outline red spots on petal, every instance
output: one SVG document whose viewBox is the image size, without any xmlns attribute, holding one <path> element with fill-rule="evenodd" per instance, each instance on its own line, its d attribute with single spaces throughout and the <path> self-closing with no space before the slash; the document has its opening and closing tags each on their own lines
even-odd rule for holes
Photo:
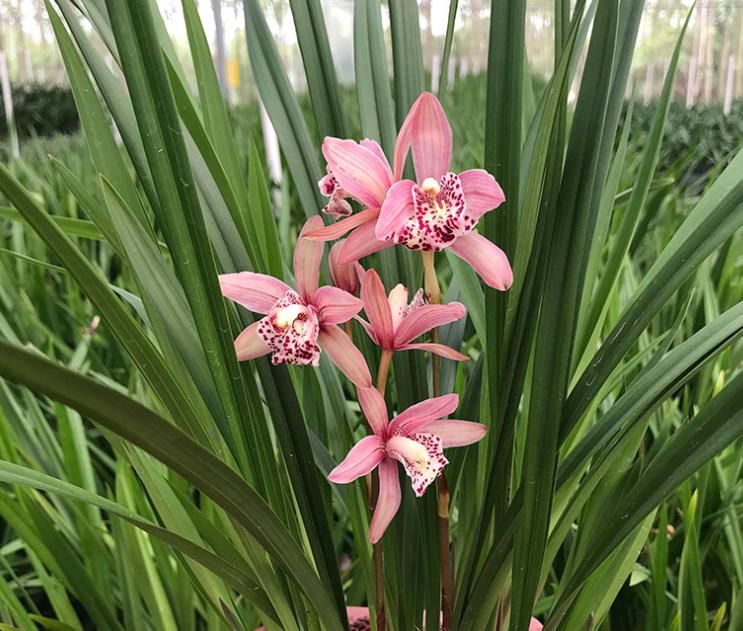
<svg viewBox="0 0 743 631">
<path fill-rule="evenodd" d="M 274 365 L 280 364 L 319 365 L 320 349 L 317 343 L 319 332 L 319 322 L 317 316 L 312 307 L 305 304 L 296 292 L 289 290 L 276 302 L 267 316 L 260 321 L 257 330 L 258 334 L 272 351 L 272 361 Z"/>
<path fill-rule="evenodd" d="M 346 191 L 342 189 L 338 181 L 329 168 L 326 175 L 317 184 L 322 195 L 330 198 L 329 203 L 321 210 L 325 213 L 337 219 L 348 216 L 354 211 L 346 199 L 350 197 Z"/>
<path fill-rule="evenodd" d="M 439 181 L 437 186 L 427 185 L 423 187 L 414 186 L 412 192 L 414 212 L 403 227 L 390 236 L 390 241 L 404 245 L 411 250 L 432 251 L 439 251 L 449 246 L 459 237 L 472 230 L 476 222 L 467 212 L 467 206 L 460 178 L 455 173 L 446 173 Z"/>
</svg>

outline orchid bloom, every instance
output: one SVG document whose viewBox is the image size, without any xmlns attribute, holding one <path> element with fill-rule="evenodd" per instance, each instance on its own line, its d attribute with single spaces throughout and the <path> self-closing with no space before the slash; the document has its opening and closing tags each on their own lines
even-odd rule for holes
<svg viewBox="0 0 743 631">
<path fill-rule="evenodd" d="M 423 290 L 419 290 L 408 305 L 408 289 L 399 283 L 387 296 L 383 285 L 376 271 L 370 270 L 364 273 L 361 285 L 361 298 L 369 323 L 357 317 L 373 341 L 384 350 L 392 351 L 417 349 L 430 352 L 452 360 L 467 361 L 468 357 L 443 344 L 435 343 L 412 343 L 413 340 L 436 327 L 444 325 L 463 318 L 466 314 L 465 306 L 458 302 L 454 302 L 444 305 L 424 303 Z"/>
<path fill-rule="evenodd" d="M 337 325 L 348 321 L 360 311 L 362 304 L 360 300 L 339 288 L 327 286 L 319 287 L 319 276 L 324 247 L 322 243 L 304 238 L 304 232 L 322 226 L 322 220 L 318 215 L 306 222 L 296 244 L 294 255 L 295 290 L 280 280 L 264 274 L 245 272 L 220 275 L 220 285 L 223 295 L 253 312 L 266 315 L 245 329 L 234 342 L 239 361 L 249 360 L 271 353 L 273 364 L 318 365 L 322 348 L 337 367 L 358 387 L 371 386 L 371 377 L 364 358 L 348 336 Z"/>
<path fill-rule="evenodd" d="M 458 395 L 452 394 L 433 398 L 411 406 L 389 422 L 384 397 L 373 387 L 358 389 L 359 401 L 363 412 L 373 433 L 357 442 L 341 463 L 330 472 L 328 479 L 335 483 L 349 483 L 379 468 L 379 495 L 369 531 L 370 542 L 376 543 L 381 537 L 398 510 L 401 499 L 397 462 L 401 463 L 410 478 L 415 495 L 420 497 L 448 463 L 442 448 L 470 445 L 485 437 L 488 428 L 479 423 L 459 420 L 443 419 L 458 407 Z"/>
<path fill-rule="evenodd" d="M 352 231 L 339 253 L 339 260 L 343 263 L 350 263 L 391 245 L 374 239 L 374 225 L 386 196 L 396 178 L 382 149 L 376 141 L 365 139 L 359 142 L 327 136 L 323 141 L 322 152 L 327 162 L 327 174 L 318 183 L 322 194 L 332 198 L 324 212 L 340 216 L 335 210 L 334 202 L 344 198 L 356 199 L 366 209 L 341 219 L 330 225 L 307 233 L 308 238 L 326 241 L 336 239 Z"/>
<path fill-rule="evenodd" d="M 501 249 L 473 230 L 481 216 L 506 201 L 501 187 L 486 170 L 472 169 L 456 174 L 449 171 L 452 151 L 452 132 L 443 108 L 433 94 L 424 91 L 413 105 L 401 128 L 396 142 L 392 170 L 377 142 L 365 140 L 360 143 L 327 137 L 322 146 L 329 170 L 344 193 L 365 205 L 367 209 L 311 234 L 309 238 L 331 239 L 340 237 L 354 227 L 339 256 L 341 263 L 355 260 L 395 244 L 401 244 L 413 250 L 438 251 L 446 248 L 470 264 L 488 285 L 503 291 L 512 284 L 512 271 L 507 257 Z M 417 181 L 401 179 L 408 152 L 412 152 Z"/>
<path fill-rule="evenodd" d="M 437 252 L 447 248 L 471 265 L 487 284 L 497 289 L 506 290 L 512 283 L 512 270 L 504 251 L 474 230 L 480 216 L 504 203 L 505 197 L 497 181 L 484 169 L 472 169 L 456 174 L 449 171 L 452 151 L 452 132 L 445 114 L 438 100 L 431 93 L 423 93 L 414 104 L 400 131 L 395 150 L 395 164 L 404 164 L 408 151 L 412 152 L 417 182 L 410 180 L 397 180 L 388 192 L 375 225 L 375 237 L 386 242 L 405 245 L 408 249 Z"/>
</svg>

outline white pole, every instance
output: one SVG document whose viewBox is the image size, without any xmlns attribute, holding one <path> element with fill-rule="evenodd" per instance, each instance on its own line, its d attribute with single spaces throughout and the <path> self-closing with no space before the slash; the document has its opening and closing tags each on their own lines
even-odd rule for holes
<svg viewBox="0 0 743 631">
<path fill-rule="evenodd" d="M 269 176 L 274 185 L 274 202 L 277 207 L 280 207 L 281 198 L 280 185 L 282 181 L 283 177 L 279 142 L 278 137 L 262 101 L 259 100 L 260 117 Z"/>
<path fill-rule="evenodd" d="M 20 157 L 20 149 L 17 131 L 15 124 L 14 117 L 12 97 L 7 64 L 7 59 L 4 51 L 0 51 L 0 88 L 2 91 L 4 110 L 11 146 L 12 156 L 16 159 Z"/>
<path fill-rule="evenodd" d="M 736 60 L 734 55 L 730 55 L 728 58 L 728 67 L 723 110 L 725 115 L 731 114 L 734 91 L 735 75 L 735 65 Z"/>
<path fill-rule="evenodd" d="M 431 90 L 433 93 L 437 93 L 439 88 L 439 84 L 441 72 L 441 58 L 439 54 L 434 54 L 432 58 L 431 83 Z"/>
<path fill-rule="evenodd" d="M 457 61 L 455 57 L 451 56 L 449 60 L 447 71 L 447 87 L 450 91 L 453 88 L 455 79 Z"/>
<path fill-rule="evenodd" d="M 218 80 L 224 97 L 228 96 L 227 67 L 227 58 L 223 19 L 222 12 L 222 0 L 213 0 L 211 2 L 215 25 L 215 62 Z"/>
<path fill-rule="evenodd" d="M 654 63 L 648 62 L 646 69 L 643 101 L 645 105 L 649 105 L 653 98 L 654 94 L 654 72 L 655 68 Z"/>
<path fill-rule="evenodd" d="M 696 90 L 696 77 L 697 69 L 696 56 L 692 56 L 689 67 L 689 72 L 687 82 L 686 105 L 687 107 L 691 107 L 695 104 Z"/>
</svg>

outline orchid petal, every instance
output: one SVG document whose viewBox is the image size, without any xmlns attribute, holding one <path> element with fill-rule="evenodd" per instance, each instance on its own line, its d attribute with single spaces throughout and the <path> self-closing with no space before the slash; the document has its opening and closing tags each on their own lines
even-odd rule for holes
<svg viewBox="0 0 743 631">
<path fill-rule="evenodd" d="M 479 441 L 487 434 L 487 427 L 480 423 L 458 420 L 436 420 L 425 426 L 419 430 L 423 432 L 437 435 L 442 439 L 444 447 L 456 447 L 469 445 Z"/>
<path fill-rule="evenodd" d="M 409 312 L 403 319 L 395 334 L 395 346 L 405 345 L 433 328 L 447 324 L 465 317 L 466 311 L 464 305 L 458 302 L 453 302 L 445 305 L 431 304 L 424 305 Z"/>
<path fill-rule="evenodd" d="M 322 241 L 328 241 L 338 239 L 353 229 L 366 223 L 374 221 L 379 215 L 379 208 L 367 208 L 357 213 L 326 226 L 321 227 L 317 229 L 309 230 L 303 236 L 308 239 Z"/>
<path fill-rule="evenodd" d="M 389 302 L 383 285 L 376 271 L 372 269 L 366 272 L 362 281 L 360 294 L 366 315 L 375 332 L 378 341 L 382 348 L 393 349 L 394 332 L 392 315 Z"/>
<path fill-rule="evenodd" d="M 406 409 L 390 422 L 388 430 L 390 434 L 397 434 L 406 435 L 414 433 L 433 421 L 449 415 L 457 408 L 459 401 L 458 394 L 448 394 L 420 402 Z"/>
<path fill-rule="evenodd" d="M 398 284 L 390 291 L 388 300 L 392 316 L 392 321 L 393 329 L 396 330 L 405 315 L 408 308 L 408 290 L 403 284 Z"/>
<path fill-rule="evenodd" d="M 362 309 L 362 301 L 345 291 L 336 287 L 325 286 L 318 289 L 313 300 L 313 304 L 318 311 L 318 316 L 321 324 L 340 324 L 352 319 Z"/>
<path fill-rule="evenodd" d="M 349 483 L 369 473 L 380 464 L 385 457 L 384 442 L 379 436 L 371 435 L 363 438 L 352 447 L 344 460 L 329 473 L 328 480 L 335 483 L 342 484 Z"/>
<path fill-rule="evenodd" d="M 219 283 L 222 294 L 229 299 L 256 313 L 267 314 L 276 302 L 291 288 L 278 279 L 267 275 L 250 272 L 241 272 L 219 275 Z"/>
<path fill-rule="evenodd" d="M 443 443 L 441 437 L 428 433 L 416 433 L 409 436 L 394 436 L 386 442 L 386 451 L 388 455 L 402 463 L 406 472 L 411 479 L 412 486 L 416 496 L 421 497 L 427 488 L 443 470 L 448 463 L 443 453 Z"/>
<path fill-rule="evenodd" d="M 332 282 L 337 287 L 346 291 L 351 295 L 355 295 L 358 290 L 360 283 L 359 275 L 354 264 L 349 264 L 343 265 L 338 262 L 338 257 L 344 241 L 342 240 L 337 242 L 331 247 L 328 257 L 328 266 Z"/>
<path fill-rule="evenodd" d="M 513 282 L 513 274 L 510 264 L 506 255 L 501 249 L 479 233 L 471 232 L 457 239 L 454 244 L 449 247 L 450 251 L 472 266 L 487 285 L 499 290 L 507 290 Z"/>
<path fill-rule="evenodd" d="M 386 164 L 389 170 L 389 163 L 387 158 L 383 150 L 377 141 L 367 138 L 360 141 L 359 144 L 365 148 L 368 149 L 380 158 L 380 160 Z"/>
<path fill-rule="evenodd" d="M 304 233 L 322 227 L 323 223 L 322 219 L 318 214 L 307 220 L 302 229 L 296 243 L 294 254 L 294 271 L 297 290 L 301 297 L 311 303 L 313 297 L 319 286 L 320 265 L 321 265 L 324 247 L 322 242 L 311 240 L 304 238 Z"/>
<path fill-rule="evenodd" d="M 355 229 L 346 239 L 344 245 L 339 254 L 338 261 L 342 264 L 347 264 L 394 245 L 386 241 L 377 240 L 375 236 L 375 225 L 372 221 Z"/>
<path fill-rule="evenodd" d="M 358 388 L 357 393 L 360 406 L 369 425 L 375 434 L 380 436 L 384 434 L 388 424 L 388 417 L 386 403 L 381 393 L 374 387 Z"/>
<path fill-rule="evenodd" d="M 463 189 L 469 215 L 476 221 L 485 213 L 496 208 L 506 201 L 501 187 L 492 175 L 483 169 L 470 169 L 459 174 L 460 181 Z"/>
<path fill-rule="evenodd" d="M 322 146 L 322 151 L 330 169 L 340 184 L 343 190 L 367 207 L 379 207 L 384 199 L 387 189 L 392 185 L 392 174 L 386 160 L 382 160 L 376 151 L 371 149 L 352 140 L 344 140 L 326 136 Z"/>
<path fill-rule="evenodd" d="M 411 148 L 418 183 L 432 176 L 438 180 L 449 168 L 452 149 L 452 132 L 445 113 L 438 99 L 431 93 L 424 91 L 412 106 L 399 132 L 394 153 L 394 179 L 399 180 L 403 172 L 408 151 Z"/>
<path fill-rule="evenodd" d="M 446 345 L 437 343 L 411 343 L 399 347 L 395 350 L 403 351 L 408 350 L 419 350 L 430 353 L 455 361 L 465 361 L 470 360 L 468 356 L 461 353 Z"/>
<path fill-rule="evenodd" d="M 244 361 L 253 359 L 267 354 L 271 352 L 269 347 L 258 333 L 258 327 L 261 322 L 260 320 L 253 323 L 243 330 L 234 342 L 237 357 L 239 361 Z"/>
<path fill-rule="evenodd" d="M 336 325 L 323 325 L 320 331 L 318 340 L 321 346 L 335 366 L 353 383 L 359 387 L 368 387 L 372 385 L 370 372 L 362 354 L 353 343 L 349 336 Z"/>
<path fill-rule="evenodd" d="M 415 212 L 413 196 L 413 188 L 417 185 L 411 180 L 402 180 L 392 185 L 383 203 L 375 228 L 375 234 L 378 240 L 386 239 L 403 228 Z"/>
<path fill-rule="evenodd" d="M 379 465 L 378 471 L 379 475 L 379 493 L 376 505 L 369 529 L 369 538 L 372 543 L 377 543 L 384 533 L 397 512 L 401 502 L 401 492 L 398 474 L 398 465 L 393 459 L 385 458 Z"/>
</svg>

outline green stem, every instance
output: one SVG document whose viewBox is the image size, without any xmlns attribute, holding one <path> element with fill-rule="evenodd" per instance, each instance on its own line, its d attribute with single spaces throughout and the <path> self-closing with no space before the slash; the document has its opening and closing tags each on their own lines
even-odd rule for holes
<svg viewBox="0 0 743 631">
<path fill-rule="evenodd" d="M 449 515 L 450 495 L 444 471 L 437 479 L 438 500 L 437 509 L 439 540 L 439 553 L 441 584 L 442 631 L 449 631 L 452 619 L 452 574 L 450 554 L 449 529 Z M 435 256 L 433 252 L 423 252 L 424 282 L 427 299 L 430 304 L 441 304 L 441 293 L 435 268 Z M 440 359 L 438 355 L 432 354 L 432 389 L 434 397 L 441 395 L 440 372 Z M 439 332 L 438 327 L 432 330 L 432 342 L 439 343 Z"/>
<path fill-rule="evenodd" d="M 384 569 L 382 545 L 380 541 L 373 545 L 373 560 L 375 579 L 375 587 L 377 631 L 386 631 L 386 618 L 384 594 Z M 385 349 L 381 354 L 376 383 L 376 389 L 384 396 L 393 354 L 393 352 Z M 371 482 L 368 486 L 370 501 L 370 507 L 373 513 L 378 496 L 379 488 L 378 472 L 376 468 L 371 477 Z"/>
</svg>

